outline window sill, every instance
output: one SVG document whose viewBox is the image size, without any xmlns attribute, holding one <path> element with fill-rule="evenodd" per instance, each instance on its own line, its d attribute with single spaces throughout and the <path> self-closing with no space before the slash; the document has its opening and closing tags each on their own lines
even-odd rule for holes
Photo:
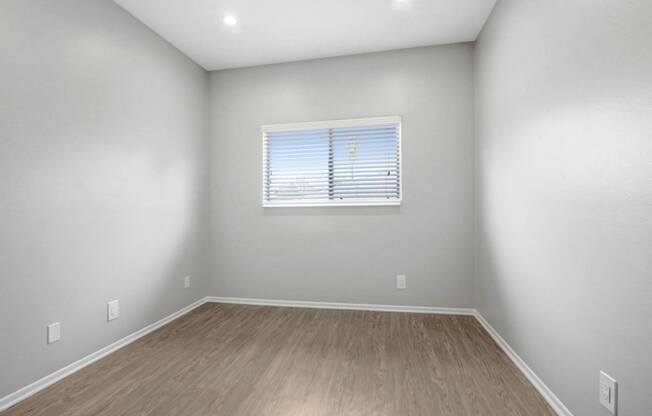
<svg viewBox="0 0 652 416">
<path fill-rule="evenodd" d="M 378 202 L 367 201 L 353 202 L 343 202 L 339 203 L 335 202 L 331 203 L 324 203 L 322 202 L 308 203 L 303 202 L 299 203 L 263 203 L 262 206 L 264 208 L 281 208 L 304 207 L 353 207 L 358 206 L 362 207 L 377 206 L 400 206 L 402 202 L 400 199 L 395 201 L 387 202 L 386 201 Z"/>
</svg>

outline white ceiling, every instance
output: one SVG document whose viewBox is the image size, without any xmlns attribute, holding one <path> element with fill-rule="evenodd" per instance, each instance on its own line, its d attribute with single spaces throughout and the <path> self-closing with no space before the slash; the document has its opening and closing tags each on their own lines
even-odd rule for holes
<svg viewBox="0 0 652 416">
<path fill-rule="evenodd" d="M 217 0 L 114 0 L 120 5 L 203 67 L 210 70 L 258 65 L 430 45 L 475 41 L 496 0 Z M 239 23 L 232 27 L 225 25 L 223 19 L 225 15 L 234 15 Z"/>
</svg>

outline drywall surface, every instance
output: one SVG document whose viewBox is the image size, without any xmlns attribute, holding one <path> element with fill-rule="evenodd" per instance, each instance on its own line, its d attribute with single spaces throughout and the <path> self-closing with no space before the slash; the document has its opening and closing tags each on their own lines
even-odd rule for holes
<svg viewBox="0 0 652 416">
<path fill-rule="evenodd" d="M 598 405 L 598 373 L 602 369 L 620 381 L 620 415 L 649 415 L 652 408 L 652 325 L 652 125 L 652 3 L 648 0 L 547 0 L 501 0 L 496 7 L 476 46 L 478 211 L 477 277 L 475 295 L 480 311 L 576 416 L 596 416 L 609 414 Z"/>
<path fill-rule="evenodd" d="M 206 237 L 200 224 L 205 220 L 205 114 L 207 73 L 109 0 L 3 0 L 0 4 L 0 181 L 0 261 L 2 277 L 0 288 L 0 398 L 204 296 L 207 271 L 200 250 Z M 46 346 L 46 324 L 61 321 L 62 341 Z M 121 317 L 107 324 L 106 302 L 119 298 Z M 183 289 L 183 275 L 192 275 L 194 287 Z"/>
<path fill-rule="evenodd" d="M 212 295 L 294 300 L 461 307 L 471 306 L 473 227 L 473 127 L 472 44 L 442 46 L 215 72 L 210 75 L 211 175 Z M 404 205 L 390 207 L 261 208 L 262 158 L 261 125 L 270 124 L 370 117 L 376 116 L 402 116 Z M 407 290 L 397 292 L 395 282 L 396 274 L 407 274 Z"/>
</svg>

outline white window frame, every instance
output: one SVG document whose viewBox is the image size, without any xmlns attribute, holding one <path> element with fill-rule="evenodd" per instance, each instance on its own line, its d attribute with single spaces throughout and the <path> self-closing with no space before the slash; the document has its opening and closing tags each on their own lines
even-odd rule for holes
<svg viewBox="0 0 652 416">
<path fill-rule="evenodd" d="M 350 119 L 333 120 L 327 121 L 305 122 L 265 125 L 261 126 L 262 165 L 261 163 L 262 190 L 261 195 L 262 207 L 267 208 L 310 207 L 367 206 L 401 206 L 403 198 L 403 191 L 402 128 L 402 120 L 400 116 L 391 116 L 387 117 L 381 117 Z M 264 168 L 266 162 L 267 156 L 265 145 L 265 137 L 268 132 L 281 132 L 297 130 L 301 130 L 356 127 L 391 123 L 398 124 L 397 135 L 399 158 L 399 198 L 385 201 L 371 201 L 363 199 L 355 200 L 351 199 L 344 201 L 329 201 L 285 203 L 271 203 L 265 199 L 265 182 L 266 178 Z"/>
</svg>

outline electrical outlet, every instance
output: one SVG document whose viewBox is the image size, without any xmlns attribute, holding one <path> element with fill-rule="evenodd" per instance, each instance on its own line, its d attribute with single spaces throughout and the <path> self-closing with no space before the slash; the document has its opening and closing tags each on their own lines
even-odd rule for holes
<svg viewBox="0 0 652 416">
<path fill-rule="evenodd" d="M 184 279 L 184 288 L 190 288 L 191 284 L 191 277 L 189 276 L 185 276 Z"/>
<path fill-rule="evenodd" d="M 397 275 L 396 278 L 396 288 L 400 290 L 402 290 L 406 289 L 406 275 Z"/>
<path fill-rule="evenodd" d="M 118 300 L 114 300 L 107 303 L 107 321 L 111 321 L 118 318 L 119 316 L 119 302 Z"/>
<path fill-rule="evenodd" d="M 617 413 L 617 381 L 605 373 L 601 371 L 599 379 L 599 402 L 608 410 L 614 415 L 618 414 Z"/>
<path fill-rule="evenodd" d="M 61 327 L 59 322 L 57 322 L 47 326 L 47 343 L 50 344 L 59 341 L 61 337 Z"/>
</svg>

